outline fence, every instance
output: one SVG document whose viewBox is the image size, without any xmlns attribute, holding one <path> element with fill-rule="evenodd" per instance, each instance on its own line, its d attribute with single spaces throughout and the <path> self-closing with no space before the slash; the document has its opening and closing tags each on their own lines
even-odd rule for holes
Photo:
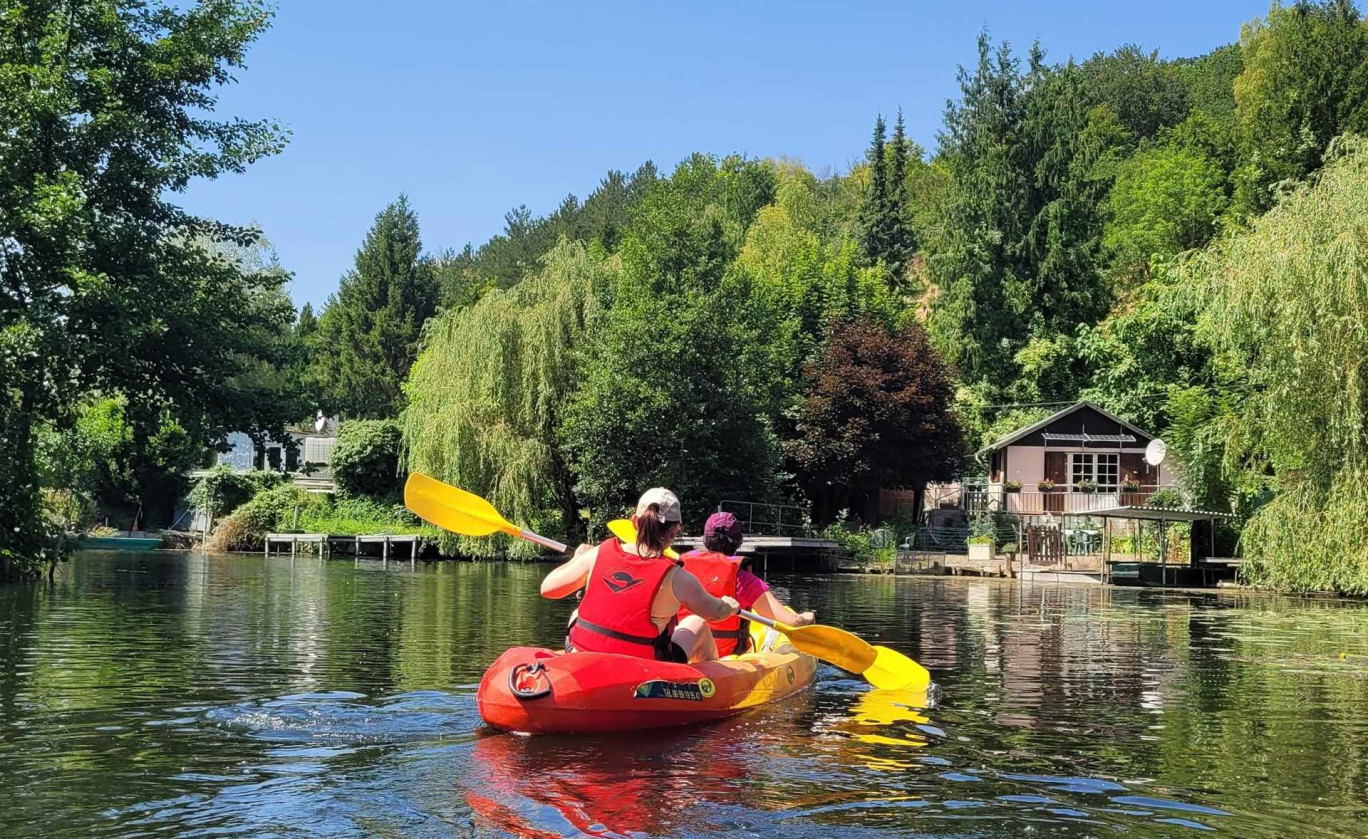
<svg viewBox="0 0 1368 839">
<path fill-rule="evenodd" d="M 808 514 L 804 508 L 795 506 L 730 500 L 722 500 L 718 506 L 718 512 L 731 512 L 741 524 L 744 532 L 749 535 L 764 535 L 798 537 L 807 537 L 813 535 Z"/>
<path fill-rule="evenodd" d="M 1091 511 L 1127 506 L 1143 506 L 1162 487 L 1149 485 L 1133 492 L 1088 492 L 1059 490 L 1047 492 L 1035 491 L 1007 492 L 999 487 L 981 487 L 963 488 L 960 496 L 965 510 L 971 513 L 1002 511 L 1020 515 L 1067 514 L 1085 514 Z"/>
</svg>

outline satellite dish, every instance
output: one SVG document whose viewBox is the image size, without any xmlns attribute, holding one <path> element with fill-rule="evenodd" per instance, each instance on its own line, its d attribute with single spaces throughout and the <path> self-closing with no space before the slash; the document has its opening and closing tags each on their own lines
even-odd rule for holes
<svg viewBox="0 0 1368 839">
<path fill-rule="evenodd" d="M 1157 466 L 1161 464 L 1166 457 L 1167 449 L 1166 444 L 1161 439 L 1155 438 L 1147 446 L 1145 452 L 1145 459 L 1148 464 L 1152 466 Z"/>
<path fill-rule="evenodd" d="M 316 431 L 321 433 L 327 425 L 327 419 L 321 410 L 318 410 L 316 419 L 314 423 L 314 427 Z"/>
</svg>

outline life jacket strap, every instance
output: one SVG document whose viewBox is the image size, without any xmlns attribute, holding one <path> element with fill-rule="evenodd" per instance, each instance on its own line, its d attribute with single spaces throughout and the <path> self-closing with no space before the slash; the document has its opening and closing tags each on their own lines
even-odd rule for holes
<svg viewBox="0 0 1368 839">
<path fill-rule="evenodd" d="M 627 643 L 637 644 L 654 648 L 658 641 L 659 636 L 644 637 L 621 632 L 595 624 L 581 617 L 577 617 L 571 626 L 576 626 L 602 636 Z"/>
</svg>

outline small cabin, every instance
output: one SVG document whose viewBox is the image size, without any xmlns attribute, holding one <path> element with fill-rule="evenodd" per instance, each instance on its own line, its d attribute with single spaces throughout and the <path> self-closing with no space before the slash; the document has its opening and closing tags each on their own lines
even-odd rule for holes
<svg viewBox="0 0 1368 839">
<path fill-rule="evenodd" d="M 1081 401 L 1033 424 L 1014 431 L 978 452 L 988 467 L 987 495 L 997 508 L 1025 514 L 1082 512 L 1107 506 L 1140 505 L 1169 480 L 1162 465 L 1151 465 L 1146 458 L 1146 450 L 1156 436 L 1123 420 L 1091 402 Z"/>
</svg>

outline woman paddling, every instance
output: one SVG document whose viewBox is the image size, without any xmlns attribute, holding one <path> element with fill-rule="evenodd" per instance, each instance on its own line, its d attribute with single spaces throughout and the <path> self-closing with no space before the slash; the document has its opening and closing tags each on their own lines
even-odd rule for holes
<svg viewBox="0 0 1368 839">
<path fill-rule="evenodd" d="M 541 583 L 541 595 L 558 600 L 583 589 L 584 595 L 567 637 L 566 651 L 607 652 L 683 663 L 715 659 L 718 654 L 707 621 L 719 621 L 734 615 L 739 607 L 736 598 L 711 596 L 694 576 L 663 555 L 680 530 L 680 502 L 671 491 L 657 487 L 642 494 L 632 520 L 637 532 L 636 543 L 623 543 L 613 536 L 552 570 Z M 682 606 L 692 614 L 682 620 L 677 616 Z"/>
<path fill-rule="evenodd" d="M 770 590 L 768 584 L 745 568 L 746 559 L 736 555 L 742 545 L 743 535 L 739 521 L 730 512 L 716 512 L 709 517 L 704 528 L 704 549 L 687 552 L 681 558 L 684 568 L 696 576 L 710 593 L 716 595 L 733 594 L 742 608 L 791 626 L 804 626 L 815 622 L 814 612 L 795 613 L 779 601 Z M 719 657 L 746 652 L 750 643 L 748 622 L 737 616 L 730 617 L 710 624 Z"/>
</svg>

